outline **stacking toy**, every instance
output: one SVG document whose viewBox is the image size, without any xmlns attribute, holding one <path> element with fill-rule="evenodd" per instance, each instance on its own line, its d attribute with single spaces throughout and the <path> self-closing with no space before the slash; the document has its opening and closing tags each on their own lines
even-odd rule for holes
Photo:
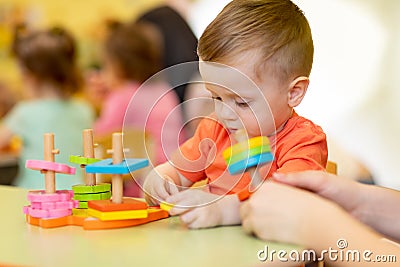
<svg viewBox="0 0 400 267">
<path fill-rule="evenodd" d="M 29 217 L 44 219 L 67 217 L 72 214 L 72 209 L 78 207 L 78 201 L 73 200 L 73 192 L 69 190 L 56 190 L 55 177 L 55 173 L 75 174 L 75 168 L 69 166 L 64 164 L 56 163 L 54 155 L 59 153 L 59 149 L 54 149 L 54 133 L 46 133 L 44 136 L 44 160 L 26 160 L 26 168 L 28 168 L 41 171 L 45 177 L 45 190 L 33 190 L 29 191 L 27 197 L 31 204 L 23 207 L 23 212 L 27 215 L 27 221 Z"/>
<path fill-rule="evenodd" d="M 93 129 L 85 129 L 82 134 L 83 140 L 83 156 L 70 156 L 70 162 L 77 164 L 82 168 L 85 175 L 85 184 L 71 186 L 74 193 L 74 199 L 79 201 L 79 205 L 77 209 L 72 210 L 73 214 L 79 216 L 87 217 L 88 201 L 92 200 L 96 200 L 111 199 L 111 184 L 107 183 L 97 184 L 96 181 L 96 174 L 92 173 L 87 173 L 85 170 L 86 166 L 100 161 L 100 159 L 94 158 L 94 146 Z"/>
<path fill-rule="evenodd" d="M 138 219 L 143 219 L 143 221 L 153 220 L 152 216 L 158 214 L 158 219 L 168 217 L 168 213 L 160 209 L 150 209 L 144 201 L 138 199 L 123 197 L 123 179 L 122 174 L 127 174 L 131 172 L 147 166 L 149 161 L 146 159 L 124 159 L 123 154 L 122 137 L 122 133 L 114 133 L 112 141 L 112 159 L 103 160 L 86 166 L 86 173 L 101 173 L 112 174 L 112 196 L 111 200 L 93 200 L 88 202 L 88 214 L 104 222 L 103 225 L 110 221 L 115 223 L 126 223 L 120 221 L 131 220 L 133 224 Z"/>
<path fill-rule="evenodd" d="M 126 198 L 122 197 L 123 187 L 122 175 L 144 167 L 148 165 L 148 159 L 123 159 L 122 133 L 113 133 L 113 159 L 98 160 L 94 158 L 93 132 L 89 129 L 83 131 L 84 147 L 84 156 L 71 156 L 70 161 L 81 165 L 86 171 L 85 185 L 74 185 L 72 190 L 55 190 L 55 172 L 75 174 L 75 168 L 54 162 L 54 155 L 60 151 L 54 149 L 54 134 L 45 134 L 45 161 L 27 160 L 26 167 L 44 172 L 46 179 L 46 190 L 28 191 L 28 200 L 32 203 L 28 206 L 24 206 L 23 210 L 26 215 L 26 220 L 29 224 L 45 228 L 53 228 L 71 225 L 80 226 L 86 230 L 112 229 L 139 225 L 169 217 L 168 212 L 157 207 L 149 207 L 143 199 Z M 107 173 L 113 175 L 112 188 L 110 184 L 96 184 L 96 173 Z"/>
<path fill-rule="evenodd" d="M 240 128 L 235 134 L 235 138 L 239 142 L 223 151 L 222 155 L 228 166 L 229 173 L 233 175 L 245 172 L 249 172 L 251 179 L 250 189 L 254 189 L 264 181 L 260 176 L 256 168 L 259 166 L 264 165 L 274 160 L 274 158 L 271 152 L 270 143 L 268 137 L 264 136 L 255 137 L 247 140 L 245 130 Z M 250 196 L 250 192 L 247 189 L 239 193 L 238 197 L 242 201 L 246 199 Z"/>
</svg>

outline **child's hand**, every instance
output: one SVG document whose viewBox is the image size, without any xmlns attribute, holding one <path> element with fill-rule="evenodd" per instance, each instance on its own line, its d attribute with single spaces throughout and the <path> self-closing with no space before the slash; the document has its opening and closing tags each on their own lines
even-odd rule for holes
<svg viewBox="0 0 400 267">
<path fill-rule="evenodd" d="M 200 228 L 205 228 L 217 226 L 222 224 L 222 212 L 220 204 L 219 198 L 224 197 L 202 191 L 198 189 L 189 189 L 178 193 L 171 196 L 166 199 L 167 202 L 174 204 L 174 208 L 171 209 L 169 213 L 172 215 L 179 215 L 182 222 L 188 227 L 193 229 Z"/>
<path fill-rule="evenodd" d="M 179 192 L 177 187 L 171 178 L 166 175 L 160 176 L 156 169 L 155 169 L 150 172 L 146 178 L 143 186 L 145 193 L 145 198 L 146 202 L 150 205 L 159 205 L 160 201 L 165 201 L 168 197 Z"/>
</svg>

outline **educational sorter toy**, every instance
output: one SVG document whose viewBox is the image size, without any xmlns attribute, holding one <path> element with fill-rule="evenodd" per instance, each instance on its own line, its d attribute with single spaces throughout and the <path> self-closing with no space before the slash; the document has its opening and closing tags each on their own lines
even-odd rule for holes
<svg viewBox="0 0 400 267">
<path fill-rule="evenodd" d="M 30 191 L 27 195 L 32 204 L 23 208 L 28 223 L 45 228 L 50 228 L 71 225 L 81 226 L 86 230 L 107 229 L 127 227 L 145 223 L 169 217 L 168 213 L 158 207 L 148 207 L 145 200 L 123 197 L 123 182 L 122 175 L 148 166 L 148 159 L 123 159 L 122 133 L 113 133 L 112 159 L 99 160 L 94 158 L 93 132 L 89 129 L 83 131 L 84 156 L 71 156 L 70 161 L 81 165 L 85 172 L 85 185 L 74 185 L 73 190 L 65 190 L 55 191 L 55 172 L 75 174 L 75 168 L 54 162 L 54 154 L 60 152 L 54 149 L 54 134 L 45 134 L 45 161 L 31 160 L 26 161 L 26 167 L 41 171 L 45 174 L 46 184 L 46 190 Z M 96 173 L 103 173 L 112 174 L 112 184 L 96 184 Z"/>
<path fill-rule="evenodd" d="M 246 138 L 246 133 L 244 129 L 241 129 L 236 132 L 235 139 L 239 142 L 223 151 L 223 157 L 227 164 L 229 173 L 233 175 L 248 171 L 251 178 L 250 188 L 242 190 L 238 195 L 239 199 L 243 201 L 249 198 L 251 193 L 250 190 L 254 190 L 261 184 L 263 180 L 257 170 L 257 166 L 261 166 L 273 161 L 274 157 L 271 151 L 270 143 L 268 137 L 264 136 L 260 136 L 249 139 Z"/>
<path fill-rule="evenodd" d="M 96 174 L 86 172 L 85 169 L 87 165 L 100 161 L 100 159 L 96 159 L 94 155 L 94 146 L 93 129 L 87 129 L 83 131 L 83 156 L 78 156 L 70 155 L 70 162 L 74 163 L 79 164 L 83 171 L 85 178 L 85 185 L 75 185 L 71 187 L 74 193 L 74 199 L 79 201 L 79 207 L 72 210 L 73 215 L 87 217 L 88 201 L 93 200 L 111 199 L 111 184 L 107 183 L 103 183 L 99 184 L 96 183 Z"/>
</svg>

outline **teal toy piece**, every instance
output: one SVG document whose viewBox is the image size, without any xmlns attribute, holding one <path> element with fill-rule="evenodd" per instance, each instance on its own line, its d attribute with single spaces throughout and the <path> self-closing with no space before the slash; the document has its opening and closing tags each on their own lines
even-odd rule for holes
<svg viewBox="0 0 400 267">
<path fill-rule="evenodd" d="M 249 168 L 257 165 L 266 163 L 272 161 L 273 161 L 274 158 L 272 153 L 262 153 L 264 154 L 259 154 L 236 162 L 228 166 L 228 169 L 229 173 L 233 175 L 236 174 L 244 172 Z"/>
<path fill-rule="evenodd" d="M 127 174 L 131 172 L 148 166 L 149 162 L 147 159 L 126 159 L 119 164 L 115 164 L 115 166 L 112 162 L 112 159 L 107 159 L 100 161 L 86 166 L 85 169 L 87 173 L 91 173 L 112 174 Z"/>
</svg>

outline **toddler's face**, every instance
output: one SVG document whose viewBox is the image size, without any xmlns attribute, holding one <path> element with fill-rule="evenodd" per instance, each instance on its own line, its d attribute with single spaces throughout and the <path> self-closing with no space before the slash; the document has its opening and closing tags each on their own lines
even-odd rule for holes
<svg viewBox="0 0 400 267">
<path fill-rule="evenodd" d="M 243 63 L 230 64 L 231 67 L 217 63 L 205 62 L 200 62 L 200 72 L 207 88 L 211 93 L 215 103 L 215 111 L 219 120 L 226 128 L 230 133 L 234 133 L 237 129 L 245 128 L 249 138 L 262 135 L 270 135 L 274 133 L 276 128 L 286 121 L 292 109 L 288 105 L 288 94 L 286 90 L 267 73 L 256 79 L 254 61 L 250 60 Z"/>
</svg>

